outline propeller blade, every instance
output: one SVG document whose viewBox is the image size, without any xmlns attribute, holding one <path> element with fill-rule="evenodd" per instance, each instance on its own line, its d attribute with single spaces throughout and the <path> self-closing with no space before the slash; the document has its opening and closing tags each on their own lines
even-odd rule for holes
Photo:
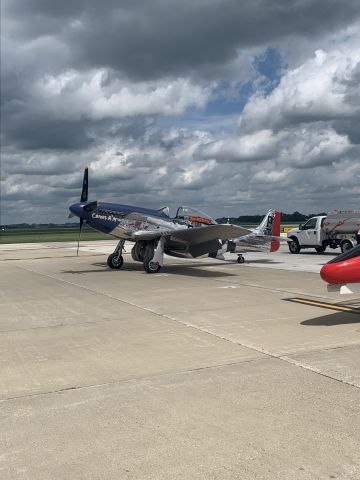
<svg viewBox="0 0 360 480">
<path fill-rule="evenodd" d="M 80 202 L 87 202 L 88 198 L 88 168 L 87 166 L 84 170 L 84 175 L 83 180 L 82 191 L 80 199 Z M 79 251 L 81 236 L 82 229 L 84 221 L 84 219 L 80 218 L 79 228 L 79 232 L 77 248 L 77 256 L 79 255 Z"/>
<path fill-rule="evenodd" d="M 79 254 L 79 248 L 80 244 L 81 234 L 83 223 L 84 222 L 83 218 L 80 218 L 79 229 L 78 243 L 77 248 L 77 257 Z"/>
<path fill-rule="evenodd" d="M 81 195 L 80 202 L 86 202 L 88 199 L 88 167 L 86 167 L 84 171 L 84 175 L 83 182 L 82 191 Z"/>
</svg>

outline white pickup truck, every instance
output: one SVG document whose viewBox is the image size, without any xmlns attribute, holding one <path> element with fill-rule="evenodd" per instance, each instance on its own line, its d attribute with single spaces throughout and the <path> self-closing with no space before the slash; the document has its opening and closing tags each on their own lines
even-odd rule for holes
<svg viewBox="0 0 360 480">
<path fill-rule="evenodd" d="M 313 248 L 319 253 L 324 252 L 328 246 L 334 249 L 340 246 L 342 253 L 353 247 L 360 242 L 360 211 L 346 211 L 342 212 L 334 211 L 325 216 L 316 216 L 309 219 L 305 224 L 291 230 L 287 232 L 289 251 L 294 254 L 300 253 L 301 249 Z"/>
</svg>

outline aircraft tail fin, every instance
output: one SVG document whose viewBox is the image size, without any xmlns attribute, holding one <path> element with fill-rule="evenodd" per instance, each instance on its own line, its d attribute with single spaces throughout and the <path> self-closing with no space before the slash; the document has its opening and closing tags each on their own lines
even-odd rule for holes
<svg viewBox="0 0 360 480">
<path fill-rule="evenodd" d="M 169 216 L 170 214 L 170 208 L 167 206 L 165 206 L 158 209 L 159 212 L 163 212 L 166 216 Z"/>
<path fill-rule="evenodd" d="M 281 219 L 281 212 L 275 211 L 274 214 L 272 228 L 272 236 L 280 237 Z M 270 250 L 270 252 L 274 252 L 278 250 L 280 246 L 280 241 L 278 240 L 272 240 Z"/>
<path fill-rule="evenodd" d="M 277 211 L 270 209 L 264 217 L 260 224 L 255 230 L 258 235 L 273 236 L 280 236 L 280 231 L 281 213 Z"/>
<path fill-rule="evenodd" d="M 269 237 L 280 237 L 281 212 L 270 209 L 265 216 L 260 224 L 255 230 L 256 234 Z M 274 252 L 278 250 L 280 246 L 280 241 L 276 239 L 272 239 L 270 246 L 270 252 Z"/>
</svg>

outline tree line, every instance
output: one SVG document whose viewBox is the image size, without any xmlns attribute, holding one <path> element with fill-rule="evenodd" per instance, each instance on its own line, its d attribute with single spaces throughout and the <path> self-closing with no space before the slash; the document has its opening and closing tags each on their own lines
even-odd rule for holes
<svg viewBox="0 0 360 480">
<path fill-rule="evenodd" d="M 225 223 L 228 221 L 231 223 L 257 224 L 261 222 L 265 214 L 259 214 L 255 215 L 241 215 L 237 217 L 222 217 L 215 220 L 219 223 Z M 306 215 L 296 211 L 292 213 L 282 213 L 281 222 L 284 223 L 300 223 L 306 221 L 313 216 L 326 215 L 326 213 L 314 213 Z"/>
</svg>

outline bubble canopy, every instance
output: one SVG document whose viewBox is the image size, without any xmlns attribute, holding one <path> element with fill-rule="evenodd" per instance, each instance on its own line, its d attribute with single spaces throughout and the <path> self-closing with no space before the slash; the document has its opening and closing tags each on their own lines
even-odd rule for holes
<svg viewBox="0 0 360 480">
<path fill-rule="evenodd" d="M 211 217 L 205 213 L 198 209 L 193 207 L 187 206 L 180 206 L 177 211 L 176 215 L 176 219 L 188 221 L 194 223 L 204 224 L 211 225 L 218 223 Z"/>
</svg>

